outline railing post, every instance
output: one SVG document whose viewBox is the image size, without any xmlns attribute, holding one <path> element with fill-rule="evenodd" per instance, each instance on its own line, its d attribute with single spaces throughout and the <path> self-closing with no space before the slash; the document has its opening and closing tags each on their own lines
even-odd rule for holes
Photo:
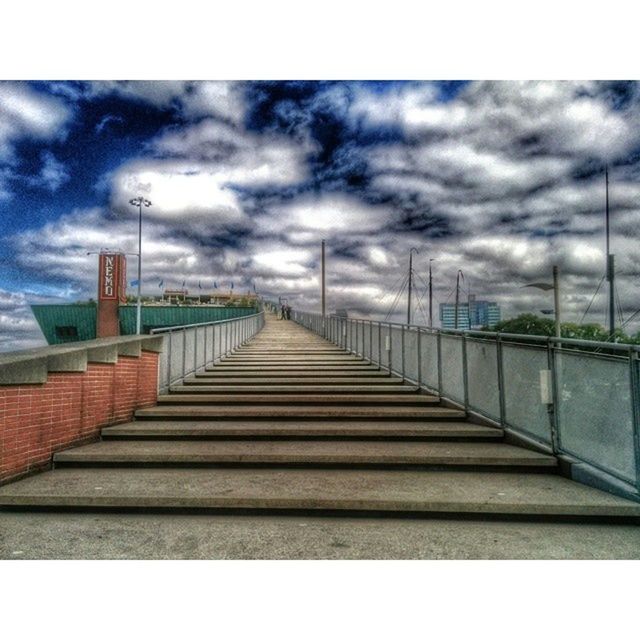
<svg viewBox="0 0 640 640">
<path fill-rule="evenodd" d="M 378 370 L 381 370 L 382 357 L 381 352 L 381 326 L 382 326 L 380 322 L 377 322 L 378 332 Z"/>
<path fill-rule="evenodd" d="M 216 332 L 216 325 L 214 324 L 212 328 L 213 328 L 212 339 L 212 365 L 215 365 L 215 352 Z"/>
<path fill-rule="evenodd" d="M 198 331 L 199 327 L 195 326 L 197 327 L 194 327 L 194 374 L 196 370 L 197 372 L 197 363 L 198 341 Z"/>
<path fill-rule="evenodd" d="M 182 365 L 182 378 L 183 380 L 186 375 L 186 328 L 183 328 L 183 333 L 182 331 L 183 338 L 183 342 Z"/>
<path fill-rule="evenodd" d="M 207 338 L 208 328 L 206 324 L 204 327 L 204 334 L 203 355 L 203 368 L 207 368 L 206 367 L 208 363 L 207 360 L 208 356 L 207 347 Z"/>
<path fill-rule="evenodd" d="M 439 330 L 436 335 L 437 335 L 437 364 L 438 386 L 438 393 L 441 397 L 442 393 L 442 335 Z"/>
<path fill-rule="evenodd" d="M 170 330 L 169 333 L 168 357 L 167 376 L 167 389 L 169 389 L 171 382 L 172 360 L 172 349 L 173 335 L 173 331 Z"/>
<path fill-rule="evenodd" d="M 502 428 L 506 428 L 506 404 L 504 378 L 503 355 L 503 350 L 502 339 L 499 332 L 496 337 L 496 346 L 497 368 L 499 404 L 500 424 Z"/>
<path fill-rule="evenodd" d="M 462 355 L 463 377 L 463 388 L 464 406 L 465 412 L 468 412 L 469 408 L 468 374 L 468 364 L 467 343 L 467 339 L 466 334 L 463 333 L 461 336 L 462 342 Z M 497 358 L 500 360 L 500 357 Z"/>
<path fill-rule="evenodd" d="M 630 393 L 631 399 L 631 411 L 633 428 L 635 460 L 636 487 L 640 493 L 640 377 L 638 352 L 630 347 L 629 352 Z"/>
<path fill-rule="evenodd" d="M 401 368 L 403 382 L 405 379 L 405 326 L 403 323 L 401 326 Z"/>
<path fill-rule="evenodd" d="M 417 369 L 418 369 L 417 373 L 418 387 L 422 387 L 422 369 L 421 367 L 422 357 L 421 338 L 422 332 L 420 328 L 421 327 L 417 327 Z"/>
<path fill-rule="evenodd" d="M 389 347 L 388 352 L 388 363 L 389 373 L 393 372 L 392 371 L 392 343 L 393 345 L 392 336 L 392 327 L 390 322 L 388 325 L 388 327 Z"/>
<path fill-rule="evenodd" d="M 552 403 L 550 409 L 550 431 L 552 452 L 556 454 L 560 452 L 561 446 L 560 429 L 559 408 L 558 404 L 559 392 L 559 384 L 557 372 L 557 345 L 548 339 L 548 364 L 551 375 L 551 381 Z"/>
</svg>

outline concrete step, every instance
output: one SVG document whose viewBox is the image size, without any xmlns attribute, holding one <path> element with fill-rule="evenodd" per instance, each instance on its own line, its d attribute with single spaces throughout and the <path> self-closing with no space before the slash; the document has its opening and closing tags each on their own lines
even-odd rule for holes
<svg viewBox="0 0 640 640">
<path fill-rule="evenodd" d="M 228 388 L 238 385 L 247 386 L 264 386 L 272 389 L 277 386 L 288 385 L 305 385 L 314 386 L 325 385 L 329 386 L 338 385 L 374 386 L 381 388 L 401 387 L 404 383 L 402 379 L 385 376 L 355 377 L 340 377 L 336 376 L 316 377 L 254 377 L 246 378 L 220 376 L 215 378 L 202 376 L 184 378 L 183 384 L 189 386 L 224 386 Z"/>
<path fill-rule="evenodd" d="M 399 378 L 393 378 L 387 371 L 375 369 L 368 369 L 364 371 L 355 371 L 348 370 L 320 371 L 316 370 L 306 371 L 296 371 L 292 372 L 287 370 L 277 371 L 239 371 L 231 372 L 227 370 L 210 369 L 195 374 L 195 378 L 202 379 L 230 379 L 243 378 L 247 379 L 258 378 L 267 378 L 271 379 L 292 377 L 299 378 L 331 378 L 352 377 L 357 376 L 358 378 L 383 379 L 388 380 L 393 379 L 402 380 Z"/>
<path fill-rule="evenodd" d="M 151 407 L 137 410 L 135 414 L 137 419 L 157 418 L 176 419 L 188 419 L 241 418 L 264 419 L 272 418 L 285 419 L 329 418 L 336 419 L 367 419 L 444 420 L 449 419 L 460 420 L 466 418 L 465 412 L 438 406 L 415 407 L 409 406 L 324 406 L 314 405 L 310 406 L 280 405 L 255 405 L 249 406 L 239 405 L 219 406 L 203 405 L 180 405 L 174 406 L 168 405 Z"/>
<path fill-rule="evenodd" d="M 265 372 L 280 371 L 352 371 L 377 370 L 377 367 L 365 361 L 355 361 L 349 364 L 243 364 L 239 364 L 224 360 L 215 364 L 215 368 L 206 370 L 243 371 L 261 371 Z"/>
<path fill-rule="evenodd" d="M 334 466 L 357 465 L 382 467 L 390 466 L 511 467 L 547 471 L 558 467 L 555 457 L 502 443 L 446 442 L 324 441 L 195 441 L 191 440 L 175 441 L 142 441 L 112 440 L 85 445 L 54 454 L 56 468 L 67 464 L 80 465 L 202 465 L 229 464 L 246 466 L 267 464 L 283 466 L 298 465 L 330 465 Z"/>
<path fill-rule="evenodd" d="M 316 346 L 297 347 L 273 346 L 268 348 L 257 346 L 244 346 L 237 349 L 236 353 L 256 355 L 287 354 L 308 354 L 312 355 L 329 354 L 334 354 L 349 353 L 338 347 L 329 347 L 320 345 Z"/>
<path fill-rule="evenodd" d="M 346 406 L 351 405 L 385 406 L 389 405 L 420 406 L 439 404 L 439 398 L 431 395 L 394 393 L 390 394 L 350 394 L 344 393 L 322 394 L 312 394 L 303 392 L 295 394 L 278 394 L 274 393 L 258 394 L 243 393 L 239 394 L 223 394 L 189 393 L 190 389 L 183 393 L 178 393 L 158 396 L 157 405 L 177 404 L 181 405 L 198 404 L 208 404 L 218 406 L 236 404 L 250 406 L 250 405 L 293 404 Z"/>
<path fill-rule="evenodd" d="M 383 421 L 375 420 L 359 421 L 321 420 L 299 420 L 291 421 L 246 419 L 248 420 L 220 420 L 200 421 L 142 420 L 104 428 L 102 432 L 103 439 L 118 438 L 276 438 L 350 438 L 460 440 L 500 440 L 504 436 L 501 429 L 460 421 Z"/>
<path fill-rule="evenodd" d="M 263 394 L 267 393 L 282 394 L 296 393 L 305 394 L 315 393 L 328 394 L 383 394 L 387 393 L 408 394 L 416 394 L 419 390 L 417 386 L 392 384 L 388 385 L 357 385 L 339 384 L 312 385 L 308 384 L 302 385 L 294 384 L 246 385 L 235 387 L 228 385 L 175 385 L 170 388 L 170 393 L 187 394 L 199 393 L 214 394 Z"/>
<path fill-rule="evenodd" d="M 64 508 L 138 508 L 208 510 L 218 509 L 332 512 L 379 512 L 460 515 L 485 517 L 489 514 L 501 516 L 572 518 L 640 518 L 640 504 L 576 483 L 556 474 L 447 471 L 299 469 L 94 469 L 58 469 L 36 475 L 0 488 L 0 506 Z"/>
<path fill-rule="evenodd" d="M 311 362 L 315 364 L 345 364 L 361 362 L 362 360 L 354 355 L 347 354 L 329 355 L 296 354 L 286 355 L 273 354 L 255 355 L 251 355 L 244 353 L 234 353 L 224 358 L 223 362 L 246 363 L 250 364 L 265 363 L 304 363 Z"/>
</svg>

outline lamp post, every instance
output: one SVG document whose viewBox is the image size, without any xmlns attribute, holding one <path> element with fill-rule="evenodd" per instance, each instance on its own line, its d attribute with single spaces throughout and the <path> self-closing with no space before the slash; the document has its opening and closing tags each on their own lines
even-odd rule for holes
<svg viewBox="0 0 640 640">
<path fill-rule="evenodd" d="M 128 203 L 139 208 L 139 222 L 138 229 L 139 233 L 138 244 L 138 272 L 137 295 L 136 333 L 137 335 L 141 335 L 141 274 L 142 252 L 141 238 L 142 230 L 142 206 L 149 207 L 153 203 L 139 195 L 138 197 L 130 200 Z"/>
</svg>

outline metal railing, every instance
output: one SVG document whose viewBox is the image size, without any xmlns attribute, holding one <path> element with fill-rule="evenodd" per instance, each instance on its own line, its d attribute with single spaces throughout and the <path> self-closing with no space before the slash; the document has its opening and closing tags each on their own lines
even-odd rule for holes
<svg viewBox="0 0 640 640">
<path fill-rule="evenodd" d="M 212 322 L 154 329 L 150 333 L 166 337 L 159 364 L 159 392 L 164 393 L 175 383 L 182 381 L 185 377 L 221 360 L 247 341 L 264 327 L 264 311 L 252 315 Z"/>
<path fill-rule="evenodd" d="M 293 311 L 292 319 L 350 352 L 421 387 L 549 452 L 583 464 L 582 468 L 609 488 L 640 496 L 640 347 L 636 345 L 605 343 L 554 337 L 433 329 L 422 326 L 348 318 Z"/>
</svg>

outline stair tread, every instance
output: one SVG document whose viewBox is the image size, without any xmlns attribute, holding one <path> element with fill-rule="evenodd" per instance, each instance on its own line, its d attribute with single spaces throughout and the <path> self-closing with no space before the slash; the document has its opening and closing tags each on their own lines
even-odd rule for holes
<svg viewBox="0 0 640 640">
<path fill-rule="evenodd" d="M 356 377 L 328 377 L 324 378 L 312 377 L 305 378 L 297 377 L 249 378 L 239 378 L 226 376 L 218 378 L 188 377 L 183 380 L 185 386 L 222 386 L 229 387 L 233 385 L 252 386 L 264 386 L 270 388 L 281 385 L 312 385 L 320 386 L 343 385 L 387 387 L 401 386 L 405 384 L 400 378 L 382 377 L 372 377 L 368 378 Z"/>
<path fill-rule="evenodd" d="M 554 457 L 522 448 L 500 443 L 447 442 L 327 441 L 172 441 L 165 440 L 150 441 L 109 440 L 85 445 L 57 453 L 54 457 L 55 462 L 171 462 L 194 463 L 219 462 L 292 462 L 309 463 L 338 462 L 346 464 L 385 463 L 393 464 L 513 465 L 554 467 L 558 464 Z"/>
<path fill-rule="evenodd" d="M 622 516 L 640 517 L 640 504 L 576 483 L 558 475 L 546 474 L 448 471 L 285 469 L 59 469 L 39 474 L 0 488 L 0 505 L 97 507 L 216 508 L 372 510 L 410 512 L 587 516 L 613 517 Z"/>
<path fill-rule="evenodd" d="M 189 393 L 183 393 L 163 395 L 158 396 L 158 404 L 188 404 L 192 402 L 200 403 L 209 402 L 213 405 L 217 403 L 261 403 L 272 404 L 296 402 L 302 402 L 322 405 L 340 403 L 344 405 L 359 403 L 374 404 L 426 405 L 437 404 L 440 400 L 436 396 L 413 394 L 408 397 L 404 394 L 379 394 L 375 395 L 367 394 L 333 393 L 329 395 L 304 393 L 294 394 L 266 393 L 268 394 L 228 393 L 222 397 L 218 394 L 195 393 L 190 391 Z"/>
<path fill-rule="evenodd" d="M 187 394 L 200 393 L 224 393 L 229 395 L 267 393 L 279 394 L 300 393 L 366 394 L 372 393 L 381 394 L 391 393 L 404 395 L 409 394 L 417 394 L 418 387 L 410 385 L 338 385 L 334 384 L 320 385 L 299 385 L 295 384 L 283 385 L 243 385 L 241 389 L 236 390 L 227 385 L 191 385 L 175 385 L 170 388 L 171 393 Z"/>
<path fill-rule="evenodd" d="M 418 418 L 441 417 L 464 418 L 466 414 L 462 411 L 436 406 L 429 407 L 385 406 L 356 406 L 344 407 L 339 405 L 313 406 L 268 405 L 234 406 L 181 405 L 165 405 L 136 410 L 136 417 L 185 416 L 185 417 L 208 416 L 212 417 L 223 416 L 264 417 L 343 417 L 378 418 L 384 417 L 399 418 Z"/>
<path fill-rule="evenodd" d="M 103 437 L 136 436 L 148 434 L 170 436 L 174 435 L 197 436 L 218 435 L 225 436 L 327 436 L 412 437 L 462 437 L 503 438 L 503 430 L 476 424 L 464 421 L 395 422 L 370 420 L 362 421 L 318 420 L 301 420 L 285 422 L 278 420 L 204 420 L 197 421 L 144 420 L 108 427 L 102 430 Z"/>
</svg>

